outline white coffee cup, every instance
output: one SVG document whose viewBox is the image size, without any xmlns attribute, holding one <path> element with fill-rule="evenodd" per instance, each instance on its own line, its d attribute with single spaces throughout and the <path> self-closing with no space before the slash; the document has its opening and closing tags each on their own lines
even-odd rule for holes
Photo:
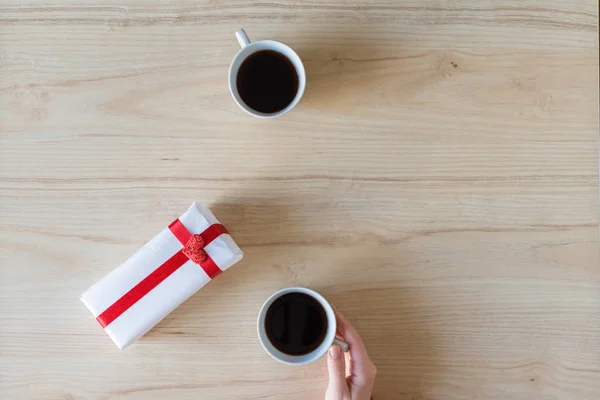
<svg viewBox="0 0 600 400">
<path fill-rule="evenodd" d="M 269 40 L 263 40 L 251 42 L 242 28 L 234 33 L 242 48 L 236 55 L 232 61 L 229 71 L 229 88 L 232 95 L 237 104 L 245 111 L 251 115 L 261 118 L 274 118 L 282 115 L 288 112 L 298 104 L 304 92 L 306 84 L 306 73 L 302 62 L 299 56 L 288 46 L 280 42 Z M 243 62 L 252 54 L 263 50 L 272 50 L 280 53 L 292 62 L 298 75 L 298 90 L 292 102 L 286 107 L 280 111 L 273 113 L 265 113 L 257 111 L 248 106 L 242 99 L 238 91 L 237 84 L 237 77 L 239 69 Z"/>
<path fill-rule="evenodd" d="M 339 345 L 345 353 L 348 351 L 349 344 L 337 338 L 336 339 L 337 325 L 335 313 L 329 302 L 320 294 L 310 289 L 299 287 L 289 287 L 278 291 L 273 294 L 266 300 L 261 308 L 258 316 L 257 327 L 259 339 L 266 352 L 276 360 L 289 365 L 301 365 L 309 363 L 316 360 L 326 353 L 333 344 Z M 265 321 L 268 310 L 275 300 L 288 293 L 302 293 L 310 296 L 316 300 L 323 308 L 326 314 L 327 322 L 327 331 L 325 337 L 319 346 L 310 353 L 302 355 L 290 355 L 282 352 L 275 347 L 268 338 L 266 330 Z"/>
</svg>

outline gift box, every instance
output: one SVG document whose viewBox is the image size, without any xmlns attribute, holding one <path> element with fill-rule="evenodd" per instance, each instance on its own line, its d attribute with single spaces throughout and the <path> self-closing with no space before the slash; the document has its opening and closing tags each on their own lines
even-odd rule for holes
<svg viewBox="0 0 600 400">
<path fill-rule="evenodd" d="M 81 299 L 117 346 L 121 349 L 134 342 L 148 331 L 182 303 L 223 271 L 242 259 L 243 254 L 226 229 L 206 207 L 194 203 L 183 215 L 174 221 L 121 265 L 92 286 L 81 295 Z"/>
</svg>

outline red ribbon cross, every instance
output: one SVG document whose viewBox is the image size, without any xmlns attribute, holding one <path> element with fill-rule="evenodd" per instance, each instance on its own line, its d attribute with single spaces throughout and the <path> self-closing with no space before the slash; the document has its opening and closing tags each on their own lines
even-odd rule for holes
<svg viewBox="0 0 600 400">
<path fill-rule="evenodd" d="M 96 318 L 103 328 L 107 326 L 157 286 L 189 260 L 191 260 L 199 265 L 212 280 L 222 272 L 222 271 L 205 251 L 204 248 L 214 240 L 223 234 L 228 234 L 227 228 L 220 224 L 212 224 L 199 235 L 192 235 L 178 218 L 168 226 L 174 236 L 181 242 L 184 247 L 177 252 L 170 258 L 116 301 Z"/>
</svg>

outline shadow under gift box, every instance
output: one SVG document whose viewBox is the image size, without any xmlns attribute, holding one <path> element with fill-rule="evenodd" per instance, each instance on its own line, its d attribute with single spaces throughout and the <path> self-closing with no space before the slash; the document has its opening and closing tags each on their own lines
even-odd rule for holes
<svg viewBox="0 0 600 400">
<path fill-rule="evenodd" d="M 136 341 L 182 303 L 205 285 L 218 274 L 242 259 L 244 254 L 208 208 L 194 203 L 185 213 L 145 245 L 120 266 L 112 271 L 82 294 L 81 299 L 117 346 L 122 349 Z M 195 247 L 196 255 L 190 257 L 200 262 L 197 264 L 187 256 L 191 244 Z M 194 236 L 195 240 L 187 241 Z M 202 248 L 197 248 L 200 242 Z"/>
</svg>

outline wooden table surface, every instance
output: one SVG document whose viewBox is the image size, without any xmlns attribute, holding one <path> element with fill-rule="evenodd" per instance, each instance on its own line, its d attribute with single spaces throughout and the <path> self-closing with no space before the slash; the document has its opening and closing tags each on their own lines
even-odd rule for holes
<svg viewBox="0 0 600 400">
<path fill-rule="evenodd" d="M 271 292 L 289 285 L 308 286 L 321 292 L 356 324 L 379 371 L 374 395 L 377 400 L 600 399 L 600 256 L 598 242 L 598 25 L 597 0 L 512 0 L 489 2 L 472 0 L 288 1 L 179 1 L 4 0 L 0 6 L 0 247 L 0 398 L 5 399 L 68 400 L 225 399 L 322 399 L 327 382 L 325 359 L 303 368 L 278 365 L 260 347 L 254 327 L 259 306 Z M 246 258 L 187 301 L 134 346 L 119 352 L 77 297 L 89 286 L 113 269 L 195 201 L 206 203 L 231 230 Z M 233 32 L 243 26 L 252 39 L 276 39 L 292 46 L 304 60 L 309 83 L 303 100 L 293 112 L 278 120 L 255 120 L 236 107 L 227 88 L 228 65 L 239 48 Z"/>
</svg>

